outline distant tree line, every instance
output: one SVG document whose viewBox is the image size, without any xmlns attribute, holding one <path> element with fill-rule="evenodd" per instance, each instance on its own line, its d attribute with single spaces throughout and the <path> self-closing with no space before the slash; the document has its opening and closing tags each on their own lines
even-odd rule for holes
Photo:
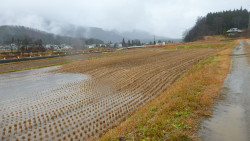
<svg viewBox="0 0 250 141">
<path fill-rule="evenodd" d="M 13 46 L 17 47 L 17 51 L 20 52 L 45 52 L 47 50 L 44 45 L 44 42 L 40 39 L 35 40 L 31 38 L 26 37 L 25 39 L 24 37 L 20 39 L 20 38 L 15 39 L 17 38 L 12 37 L 7 40 L 4 40 L 4 44 L 6 45 L 10 45 L 11 46 L 11 50 L 13 50 L 12 46 L 15 47 Z M 103 41 L 97 39 L 91 38 L 89 39 L 85 39 L 81 41 L 83 42 L 74 42 L 72 46 L 73 46 L 74 49 L 84 49 L 85 47 L 85 45 L 96 44 L 103 44 Z M 54 50 L 52 48 L 48 48 L 52 51 Z"/>
<path fill-rule="evenodd" d="M 46 50 L 46 49 L 43 44 L 43 41 L 40 39 L 34 41 L 33 42 L 31 38 L 19 39 L 11 38 L 11 40 L 7 40 L 9 41 L 6 43 L 10 44 L 11 48 L 11 50 L 13 50 L 13 46 L 17 47 L 17 51 L 20 52 L 45 52 Z"/>
<path fill-rule="evenodd" d="M 85 44 L 89 45 L 94 44 L 101 44 L 105 43 L 101 40 L 93 38 L 88 38 L 90 39 L 85 39 Z"/>
<path fill-rule="evenodd" d="M 133 40 L 128 40 L 127 43 L 123 37 L 122 44 L 123 47 L 138 46 L 141 46 L 142 45 L 141 41 L 137 39 Z"/>
<path fill-rule="evenodd" d="M 230 11 L 232 10 L 227 11 L 211 13 L 209 13 L 204 17 L 199 17 L 196 22 L 195 26 L 193 27 L 189 30 L 185 32 L 184 33 L 184 41 L 188 42 L 189 41 L 193 41 L 198 40 L 203 38 L 203 36 L 210 35 L 222 35 L 227 33 L 225 32 L 231 28 L 235 28 L 244 29 L 248 27 L 249 16 L 249 12 L 245 9 L 244 10 L 241 8 L 242 9 Z"/>
</svg>

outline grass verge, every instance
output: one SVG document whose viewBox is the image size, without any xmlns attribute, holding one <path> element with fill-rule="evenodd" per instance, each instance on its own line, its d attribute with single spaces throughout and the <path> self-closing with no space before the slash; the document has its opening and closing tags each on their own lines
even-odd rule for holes
<svg viewBox="0 0 250 141">
<path fill-rule="evenodd" d="M 210 43 L 211 44 L 207 43 L 204 43 L 190 44 L 175 46 L 164 47 L 164 49 L 190 49 L 205 48 L 210 48 L 219 49 L 224 48 L 224 47 L 229 45 L 230 44 L 234 44 L 234 42 L 230 41 L 226 42 L 222 42 Z"/>
<path fill-rule="evenodd" d="M 176 82 L 167 90 L 161 94 L 156 98 L 141 108 L 136 111 L 125 121 L 115 128 L 110 130 L 102 137 L 98 140 L 145 140 L 194 140 L 198 139 L 196 133 L 199 128 L 200 123 L 203 118 L 211 115 L 211 107 L 215 100 L 219 95 L 219 91 L 229 70 L 230 62 L 230 54 L 232 49 L 236 44 L 236 42 L 224 46 L 224 49 L 219 51 L 200 62 Z"/>
</svg>

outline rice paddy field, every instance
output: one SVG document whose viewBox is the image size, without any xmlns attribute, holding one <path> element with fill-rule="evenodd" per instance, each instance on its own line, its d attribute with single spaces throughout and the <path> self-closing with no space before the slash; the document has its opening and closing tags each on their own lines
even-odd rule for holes
<svg viewBox="0 0 250 141">
<path fill-rule="evenodd" d="M 196 64 L 216 51 L 216 48 L 196 48 L 180 49 L 150 48 L 127 50 L 116 54 L 97 56 L 83 60 L 73 61 L 61 66 L 7 73 L 0 74 L 1 83 L 0 84 L 0 96 L 3 97 L 0 101 L 0 140 L 6 141 L 9 140 L 82 140 L 95 139 L 102 136 L 108 131 L 118 125 L 125 120 L 138 109 L 146 104 L 170 87 L 175 81 Z"/>
</svg>

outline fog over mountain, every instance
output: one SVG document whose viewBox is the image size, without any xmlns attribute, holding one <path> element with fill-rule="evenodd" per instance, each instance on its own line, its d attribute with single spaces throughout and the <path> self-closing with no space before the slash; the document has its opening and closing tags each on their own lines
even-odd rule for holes
<svg viewBox="0 0 250 141">
<path fill-rule="evenodd" d="M 75 35 L 73 31 L 77 31 L 77 35 L 92 37 L 98 33 L 101 38 L 106 41 L 112 39 L 117 40 L 124 36 L 128 36 L 132 38 L 137 38 L 141 37 L 151 39 L 153 35 L 172 38 L 181 38 L 184 31 L 191 28 L 195 23 L 198 16 L 204 16 L 209 12 L 238 9 L 242 6 L 244 8 L 249 9 L 249 1 L 245 0 L 189 0 L 140 0 L 75 0 L 71 1 L 63 0 L 1 0 L 0 17 L 0 25 L 18 25 L 35 28 L 41 30 L 52 33 L 59 34 Z M 72 29 L 79 29 L 87 32 L 81 32 L 76 30 L 70 31 Z M 87 27 L 97 27 L 95 28 L 91 28 L 83 29 Z"/>
<path fill-rule="evenodd" d="M 96 38 L 104 41 L 105 42 L 121 42 L 124 37 L 126 40 L 130 40 L 137 39 L 141 40 L 145 42 L 153 41 L 155 36 L 156 40 L 172 40 L 176 41 L 176 39 L 168 38 L 166 37 L 156 36 L 149 33 L 144 31 L 133 30 L 132 32 L 120 32 L 113 30 L 112 31 L 104 30 L 101 28 L 93 27 L 89 27 L 70 25 L 66 25 L 61 27 L 59 26 L 57 26 L 58 34 L 64 35 L 66 36 L 77 37 L 92 38 Z"/>
<path fill-rule="evenodd" d="M 103 41 L 96 39 L 90 38 L 86 38 L 74 37 L 58 35 L 50 33 L 36 29 L 22 26 L 13 26 L 7 25 L 5 26 L 0 26 L 0 44 L 9 44 L 14 42 L 17 43 L 21 43 L 22 40 L 29 40 L 30 43 L 37 40 L 42 40 L 42 43 L 47 44 L 55 44 L 59 45 L 62 44 L 66 44 L 75 46 L 79 47 L 83 47 L 83 45 L 88 44 L 101 44 L 104 42 Z"/>
</svg>

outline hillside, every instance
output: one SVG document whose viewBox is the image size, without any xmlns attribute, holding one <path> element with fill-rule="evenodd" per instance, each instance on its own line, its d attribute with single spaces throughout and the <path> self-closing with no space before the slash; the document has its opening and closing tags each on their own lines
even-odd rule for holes
<svg viewBox="0 0 250 141">
<path fill-rule="evenodd" d="M 203 38 L 203 36 L 210 35 L 222 35 L 226 33 L 226 31 L 232 28 L 246 29 L 248 26 L 249 16 L 249 12 L 245 9 L 239 9 L 241 10 L 236 10 L 230 11 L 232 10 L 227 11 L 211 13 L 209 13 L 204 17 L 199 17 L 197 20 L 195 25 L 189 31 L 185 33 L 184 37 L 184 41 L 193 41 L 198 40 Z"/>
<path fill-rule="evenodd" d="M 111 31 L 105 30 L 101 28 L 93 27 L 89 27 L 70 25 L 66 25 L 59 27 L 56 28 L 60 29 L 59 32 L 60 30 L 59 34 L 67 36 L 85 38 L 94 38 L 102 40 L 105 42 L 121 42 L 124 37 L 127 40 L 131 40 L 136 39 L 140 40 L 144 42 L 148 42 L 153 41 L 153 37 L 155 36 L 151 34 L 147 32 L 135 30 L 129 32 L 125 32 Z M 156 36 L 155 35 L 156 40 L 163 40 L 167 41 L 169 40 L 177 42 L 181 41 L 178 39 L 173 39 L 165 37 L 160 36 Z"/>
<path fill-rule="evenodd" d="M 58 26 L 59 32 L 56 34 L 50 33 L 36 29 L 27 27 L 21 26 L 3 25 L 5 26 L 0 26 L 0 44 L 8 44 L 12 42 L 12 39 L 18 40 L 28 39 L 33 41 L 42 39 L 41 40 L 46 44 L 66 44 L 80 46 L 78 45 L 89 44 L 98 44 L 103 43 L 103 41 L 107 43 L 111 41 L 112 42 L 117 42 L 117 43 L 121 42 L 124 37 L 125 39 L 126 40 L 132 40 L 137 39 L 142 41 L 143 42 L 148 42 L 153 41 L 154 37 L 154 36 L 147 32 L 139 31 L 135 30 L 130 32 L 124 32 L 110 31 L 104 30 L 101 28 L 91 27 L 87 27 L 71 25 Z M 168 41 L 170 40 L 175 42 L 179 42 L 182 40 L 180 39 L 173 39 L 159 36 L 155 36 L 156 40 Z"/>
<path fill-rule="evenodd" d="M 8 44 L 13 42 L 14 39 L 14 41 L 27 39 L 32 41 L 39 40 L 41 39 L 44 44 L 66 44 L 78 46 L 83 45 L 87 42 L 92 41 L 90 42 L 97 43 L 102 43 L 102 41 L 97 39 L 78 38 L 74 37 L 65 36 L 57 35 L 50 33 L 49 33 L 35 29 L 22 26 L 12 26 L 6 25 L 4 26 L 0 26 L 0 44 Z"/>
<path fill-rule="evenodd" d="M 112 41 L 113 42 L 121 42 L 123 37 L 118 35 L 114 32 L 110 31 L 111 32 L 102 30 L 104 29 L 93 27 L 86 27 L 80 26 L 68 25 L 64 25 L 66 26 L 58 27 L 60 30 L 59 34 L 66 36 L 81 38 L 94 38 L 102 40 L 106 42 Z"/>
</svg>

